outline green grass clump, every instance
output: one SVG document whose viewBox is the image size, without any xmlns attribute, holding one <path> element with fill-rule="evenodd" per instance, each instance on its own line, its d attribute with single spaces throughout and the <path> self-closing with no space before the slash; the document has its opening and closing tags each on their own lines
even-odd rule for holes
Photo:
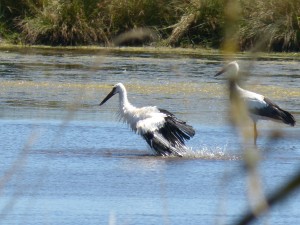
<svg viewBox="0 0 300 225">
<path fill-rule="evenodd" d="M 37 44 L 64 45 L 69 45 L 90 44 L 102 41 L 106 38 L 104 33 L 101 29 L 101 20 L 97 19 L 97 1 L 91 0 L 86 1 L 82 0 L 50 1 L 44 1 L 44 4 L 39 7 L 34 9 L 32 15 L 27 16 L 18 23 L 24 37 L 26 43 Z"/>
<path fill-rule="evenodd" d="M 38 7 L 30 7 L 33 12 L 29 16 L 25 16 L 19 23 L 19 27 L 24 37 L 25 43 L 38 44 L 65 45 L 74 45 L 100 43 L 108 44 L 115 36 L 132 29 L 140 27 L 154 27 L 158 29 L 165 23 L 164 15 L 168 15 L 168 9 L 164 6 L 167 1 L 151 0 L 106 0 L 102 1 L 98 0 L 78 0 L 58 1 L 45 1 Z"/>
<path fill-rule="evenodd" d="M 296 51 L 300 50 L 300 0 L 271 0 L 267 1 L 255 0 L 242 0 L 243 17 L 243 21 L 241 25 L 240 34 L 241 46 L 246 49 L 257 45 L 264 50 L 279 51 L 286 51 L 290 50 Z"/>
<path fill-rule="evenodd" d="M 219 47 L 222 41 L 222 37 L 224 32 L 224 12 L 225 2 L 222 0 L 203 0 L 200 7 L 198 20 L 196 21 L 195 26 L 193 26 L 189 32 L 191 33 L 191 39 L 194 43 L 198 43 L 210 47 Z"/>
<path fill-rule="evenodd" d="M 155 30 L 160 38 L 162 45 L 172 45 L 168 41 L 178 26 L 180 32 L 176 41 L 176 46 L 200 46 L 219 48 L 224 45 L 223 40 L 230 40 L 230 35 L 239 40 L 239 46 L 242 51 L 252 49 L 272 51 L 300 51 L 300 0 L 271 0 L 267 1 L 257 0 L 238 0 L 234 1 L 212 0 L 102 0 L 2 0 L 0 4 L 0 35 L 9 39 L 21 40 L 27 44 L 68 45 L 84 45 L 95 44 L 108 45 L 119 35 L 133 29 L 146 28 L 144 31 Z M 235 18 L 232 23 L 226 20 L 226 15 L 236 15 L 240 18 Z M 192 18 L 193 21 L 185 22 L 184 18 Z M 237 8 L 241 12 L 234 12 Z M 231 8 L 232 3 L 236 8 Z"/>
<path fill-rule="evenodd" d="M 164 1 L 156 0 L 112 0 L 107 3 L 104 9 L 108 18 L 107 22 L 109 22 L 109 29 L 112 34 L 119 34 L 134 28 L 143 27 L 147 26 L 148 27 L 161 27 L 164 21 L 164 17 L 165 5 Z"/>
</svg>

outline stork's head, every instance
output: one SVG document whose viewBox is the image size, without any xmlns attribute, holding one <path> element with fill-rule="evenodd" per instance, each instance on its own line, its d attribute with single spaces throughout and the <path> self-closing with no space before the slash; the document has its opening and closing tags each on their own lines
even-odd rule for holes
<svg viewBox="0 0 300 225">
<path fill-rule="evenodd" d="M 238 76 L 239 69 L 239 65 L 238 65 L 237 61 L 233 61 L 229 63 L 225 66 L 216 74 L 215 73 L 215 77 L 216 77 L 224 73 L 224 72 L 228 72 L 230 76 L 236 76 L 234 77 Z"/>
<path fill-rule="evenodd" d="M 122 83 L 118 83 L 114 85 L 113 88 L 109 94 L 104 98 L 100 104 L 100 106 L 102 105 L 113 96 L 118 93 L 122 93 L 126 91 L 125 87 Z"/>
</svg>

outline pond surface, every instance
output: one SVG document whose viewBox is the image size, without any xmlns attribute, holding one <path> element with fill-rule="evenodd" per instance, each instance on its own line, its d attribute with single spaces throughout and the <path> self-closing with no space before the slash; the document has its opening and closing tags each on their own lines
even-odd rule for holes
<svg viewBox="0 0 300 225">
<path fill-rule="evenodd" d="M 226 77 L 213 78 L 224 64 L 222 56 L 187 56 L 182 55 L 118 52 L 88 52 L 57 50 L 31 50 L 0 51 L 0 127 L 1 166 L 0 171 L 0 223 L 5 224 L 25 224 L 29 225 L 44 224 L 132 224 L 136 225 L 165 224 L 234 224 L 250 207 L 247 175 L 244 170 L 243 155 L 239 133 L 229 124 L 228 97 L 226 86 Z M 154 156 L 142 139 L 116 118 L 118 98 L 114 97 L 100 108 L 99 103 L 110 92 L 112 84 L 123 82 L 128 90 L 129 100 L 136 106 L 156 105 L 169 111 L 194 126 L 197 135 L 187 144 L 191 151 L 185 158 L 170 157 L 166 158 Z M 258 123 L 259 133 L 258 148 L 261 158 L 258 169 L 263 193 L 271 194 L 300 169 L 300 124 L 292 127 L 266 121 Z M 261 59 L 253 62 L 242 57 L 239 61 L 242 71 L 249 74 L 243 84 L 245 88 L 266 95 L 283 108 L 289 111 L 300 121 L 300 59 Z M 300 224 L 300 189 L 274 208 L 254 224 Z M 282 133 L 282 138 L 274 143 L 269 138 L 276 129 Z"/>
</svg>

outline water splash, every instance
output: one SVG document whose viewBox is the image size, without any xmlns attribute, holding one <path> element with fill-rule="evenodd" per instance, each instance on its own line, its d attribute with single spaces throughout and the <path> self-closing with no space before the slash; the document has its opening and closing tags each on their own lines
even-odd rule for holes
<svg viewBox="0 0 300 225">
<path fill-rule="evenodd" d="M 191 149 L 182 157 L 186 158 L 198 159 L 211 160 L 241 160 L 241 156 L 229 153 L 226 151 L 227 147 L 227 145 L 221 147 L 220 146 L 214 147 L 203 146 L 202 149 L 193 150 Z"/>
</svg>

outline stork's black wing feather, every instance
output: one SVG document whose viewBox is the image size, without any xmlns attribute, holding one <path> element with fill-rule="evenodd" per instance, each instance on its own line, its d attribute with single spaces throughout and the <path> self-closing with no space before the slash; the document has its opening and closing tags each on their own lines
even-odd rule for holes
<svg viewBox="0 0 300 225">
<path fill-rule="evenodd" d="M 265 97 L 264 100 L 267 104 L 267 106 L 263 108 L 257 108 L 251 111 L 254 114 L 265 117 L 272 118 L 272 119 L 281 121 L 286 124 L 288 124 L 292 126 L 294 126 L 296 122 L 295 119 L 292 114 L 282 109 L 276 104 L 274 103 L 269 99 Z"/>
<path fill-rule="evenodd" d="M 185 122 L 175 117 L 175 115 L 166 110 L 162 109 L 159 109 L 160 112 L 166 114 L 164 126 L 159 129 L 159 132 L 170 142 L 175 146 L 178 144 L 178 140 L 183 146 L 186 139 L 187 140 L 188 140 L 195 135 L 195 131 L 192 126 L 189 125 Z"/>
<path fill-rule="evenodd" d="M 182 156 L 186 152 L 187 148 L 185 145 L 185 140 L 188 140 L 196 134 L 193 128 L 185 122 L 178 119 L 173 114 L 168 111 L 163 109 L 158 110 L 166 115 L 164 125 L 159 129 L 152 132 L 149 132 L 142 135 L 152 149 L 154 149 L 158 155 L 164 156 L 173 155 Z"/>
<path fill-rule="evenodd" d="M 155 132 L 149 132 L 142 135 L 143 137 L 149 145 L 157 154 L 157 155 L 164 156 L 174 155 L 178 156 L 182 156 L 184 151 L 183 149 L 179 149 L 171 146 L 169 142 L 157 131 L 153 131 Z"/>
</svg>

